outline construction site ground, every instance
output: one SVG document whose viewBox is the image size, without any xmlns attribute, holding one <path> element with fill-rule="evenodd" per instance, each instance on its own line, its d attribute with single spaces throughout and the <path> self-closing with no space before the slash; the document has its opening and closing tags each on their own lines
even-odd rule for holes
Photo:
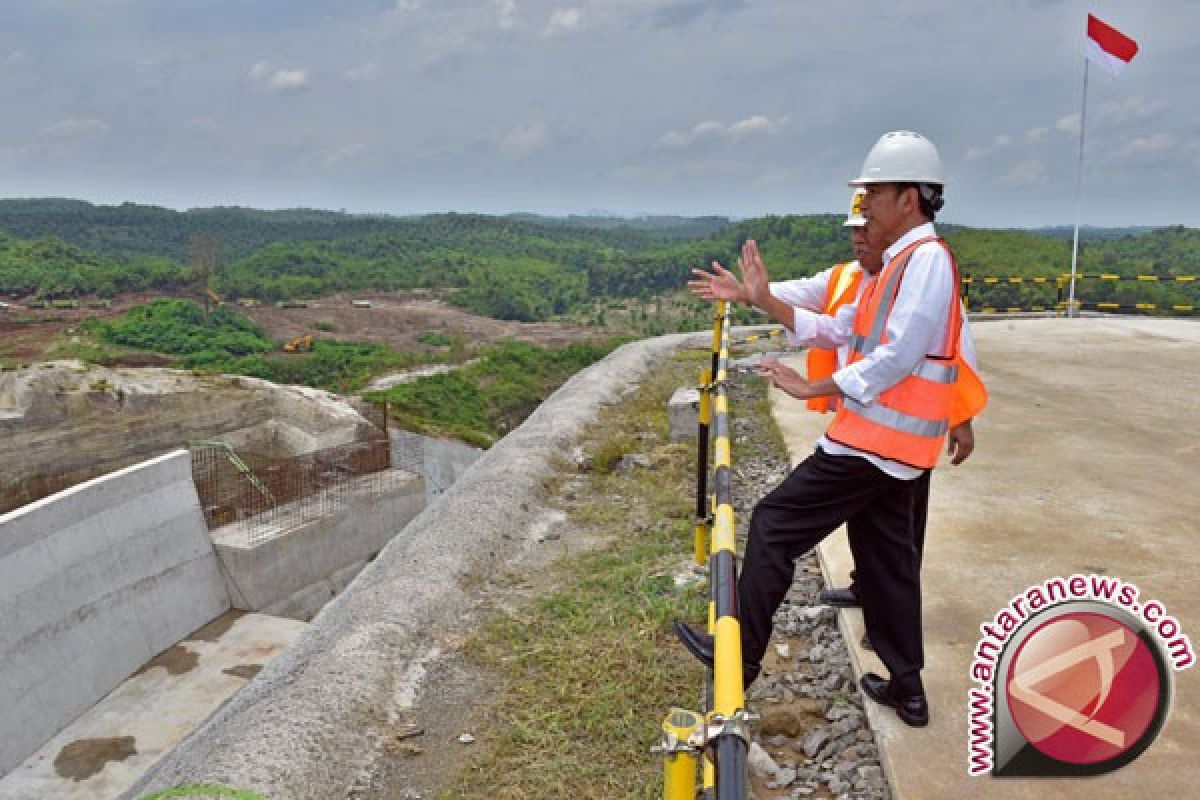
<svg viewBox="0 0 1200 800">
<path fill-rule="evenodd" d="M 608 334 L 603 329 L 574 327 L 556 323 L 529 323 L 479 316 L 452 305 L 427 292 L 368 292 L 349 295 L 335 295 L 314 300 L 305 308 L 282 308 L 263 306 L 241 310 L 261 325 L 268 336 L 281 342 L 310 334 L 316 337 L 388 344 L 402 353 L 430 349 L 417 339 L 422 333 L 440 333 L 448 336 L 461 335 L 468 348 L 500 340 L 515 339 L 545 345 L 563 345 Z M 370 302 L 370 308 L 354 307 L 355 300 Z"/>
<path fill-rule="evenodd" d="M 387 344 L 401 352 L 446 352 L 446 346 L 431 346 L 417 340 L 423 334 L 432 333 L 461 338 L 467 353 L 494 341 L 514 339 L 545 345 L 561 345 L 612 335 L 613 331 L 554 323 L 529 323 L 478 316 L 443 301 L 427 291 L 407 292 L 373 292 L 333 295 L 308 301 L 306 307 L 280 308 L 272 304 L 235 308 L 262 326 L 267 336 L 283 343 L 303 336 Z M 28 364 L 56 356 L 85 341 L 79 326 L 86 319 L 107 319 L 167 295 L 155 294 L 130 295 L 115 297 L 108 308 L 89 307 L 89 300 L 81 301 L 79 308 L 24 309 L 18 301 L 14 307 L 0 310 L 0 363 Z M 162 366 L 171 359 L 153 354 L 129 354 L 118 360 L 127 366 Z M 370 302 L 370 308 L 355 307 L 355 300 Z"/>
<path fill-rule="evenodd" d="M 890 710 L 868 702 L 881 755 L 896 798 L 914 800 L 941 798 L 1193 798 L 1200 780 L 1200 669 L 1174 672 L 1174 703 L 1157 741 L 1133 763 L 1106 775 L 1082 779 L 1008 779 L 967 776 L 967 724 L 969 668 L 981 629 L 1017 593 L 1050 577 L 1092 572 L 1117 577 L 1139 587 L 1143 601 L 1158 599 L 1194 642 L 1200 641 L 1199 593 L 1200 445 L 1200 321 L 1134 318 L 993 320 L 974 324 L 982 375 L 990 388 L 991 403 L 976 424 L 976 451 L 965 464 L 953 468 L 944 461 L 933 477 L 927 541 L 922 571 L 926 668 L 923 674 L 933 721 L 927 729 L 907 728 Z M 804 411 L 803 404 L 773 390 L 772 409 L 795 463 L 808 456 L 829 418 Z M 844 586 L 852 563 L 844 532 L 838 531 L 819 547 L 829 583 Z M 861 650 L 861 612 L 841 612 L 857 671 L 885 672 L 874 655 Z"/>
</svg>

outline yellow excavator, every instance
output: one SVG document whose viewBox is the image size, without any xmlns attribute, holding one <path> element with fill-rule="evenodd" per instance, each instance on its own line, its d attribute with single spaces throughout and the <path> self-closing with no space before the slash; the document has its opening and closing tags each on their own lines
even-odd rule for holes
<svg viewBox="0 0 1200 800">
<path fill-rule="evenodd" d="M 303 352 L 311 352 L 313 347 L 313 336 L 309 334 L 304 336 L 298 337 L 284 345 L 283 350 L 290 353 Z"/>
</svg>

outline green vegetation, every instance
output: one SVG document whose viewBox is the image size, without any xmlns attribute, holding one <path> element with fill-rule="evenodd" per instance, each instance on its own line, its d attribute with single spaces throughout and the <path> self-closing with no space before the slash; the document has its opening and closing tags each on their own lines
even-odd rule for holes
<svg viewBox="0 0 1200 800">
<path fill-rule="evenodd" d="M 380 344 L 315 340 L 311 352 L 289 354 L 279 353 L 279 344 L 266 338 L 258 325 L 226 306 L 218 307 L 205 321 L 203 309 L 194 302 L 186 300 L 159 300 L 133 309 L 121 316 L 107 321 L 91 321 L 85 325 L 88 333 L 103 343 L 179 356 L 179 366 L 206 371 L 253 376 L 279 383 L 307 385 L 339 392 L 358 390 L 378 373 L 441 361 L 436 355 L 400 353 Z M 74 354 L 89 359 L 85 348 Z"/>
<path fill-rule="evenodd" d="M 175 211 L 145 206 L 100 207 L 69 200 L 0 201 L 0 227 L 35 240 L 0 233 L 0 293 L 37 301 L 69 303 L 82 297 L 154 290 L 178 295 L 207 285 L 231 300 L 289 303 L 338 292 L 427 288 L 472 311 L 499 318 L 527 321 L 566 317 L 589 324 L 614 325 L 603 303 L 612 298 L 636 302 L 639 315 L 652 298 L 678 293 L 693 269 L 717 260 L 731 266 L 745 238 L 758 239 L 773 278 L 808 276 L 850 255 L 840 215 L 771 216 L 730 224 L 721 218 L 649 218 L 634 220 L 582 217 L 550 219 L 528 215 L 501 217 L 454 213 L 409 217 L 360 216 L 305 210 L 267 212 L 233 208 Z M 1069 268 L 1069 245 L 1055 228 L 1045 231 L 985 230 L 943 224 L 941 229 L 957 252 L 964 276 L 1056 276 Z M 1195 272 L 1200 258 L 1200 230 L 1175 227 L 1118 235 L 1121 231 L 1089 230 L 1080 252 L 1082 272 L 1167 277 Z M 1174 284 L 1157 286 L 1086 283 L 1081 290 L 1083 300 L 1200 304 L 1200 283 Z M 1054 303 L 1055 285 L 977 284 L 971 292 L 974 307 Z M 626 301 L 629 331 L 645 334 L 691 325 L 698 310 L 635 319 L 634 307 Z M 195 242 L 203 239 L 228 254 L 229 262 L 192 266 Z"/>
<path fill-rule="evenodd" d="M 382 373 L 440 361 L 437 357 L 397 352 L 382 344 L 315 340 L 311 353 L 255 355 L 203 363 L 192 361 L 190 366 L 201 366 L 214 371 L 258 377 L 277 383 L 306 385 L 341 393 L 356 391 L 366 385 L 372 377 Z"/>
<path fill-rule="evenodd" d="M 433 347 L 446 346 L 453 345 L 455 341 L 454 337 L 444 333 L 431 331 L 427 331 L 417 335 L 417 341 L 422 344 Z"/>
<path fill-rule="evenodd" d="M 703 358 L 658 369 L 631 398 L 607 410 L 580 443 L 589 454 L 621 452 L 647 454 L 654 467 L 630 472 L 592 471 L 576 478 L 574 469 L 564 468 L 547 491 L 548 497 L 563 498 L 573 540 L 602 540 L 601 548 L 581 555 L 576 548 L 536 582 L 552 584 L 526 606 L 503 612 L 464 647 L 499 686 L 496 705 L 486 713 L 496 723 L 478 737 L 484 754 L 441 792 L 440 799 L 493 798 L 500 800 L 550 800 L 558 798 L 661 798 L 662 760 L 646 751 L 659 740 L 661 721 L 669 707 L 697 703 L 702 669 L 670 635 L 670 621 L 676 617 L 703 619 L 705 598 L 701 585 L 677 589 L 672 574 L 691 560 L 695 446 L 666 440 L 665 401 L 677 384 L 695 380 Z"/>
<path fill-rule="evenodd" d="M 454 371 L 425 377 L 368 395 L 368 399 L 389 401 L 394 415 L 406 429 L 456 437 L 481 447 L 487 447 L 522 420 L 571 375 L 606 355 L 619 341 L 614 340 L 604 344 L 575 344 L 560 348 L 544 348 L 521 342 L 504 342 L 484 348 L 475 362 Z"/>
<path fill-rule="evenodd" d="M 53 237 L 25 241 L 0 231 L 0 293 L 18 296 L 30 296 L 48 301 L 47 306 L 71 308 L 79 304 L 70 298 L 86 294 L 98 294 L 108 298 L 120 292 L 138 292 L 153 288 L 175 290 L 182 288 L 187 280 L 188 270 L 165 258 L 146 256 L 121 258 L 99 255 L 84 250 Z"/>
<path fill-rule="evenodd" d="M 189 366 L 213 364 L 249 354 L 271 352 L 277 345 L 265 337 L 259 327 L 243 316 L 225 306 L 215 309 L 206 321 L 203 310 L 197 303 L 186 300 L 158 300 L 136 308 L 113 320 L 88 322 L 89 332 L 109 343 L 187 357 L 184 363 Z"/>
</svg>

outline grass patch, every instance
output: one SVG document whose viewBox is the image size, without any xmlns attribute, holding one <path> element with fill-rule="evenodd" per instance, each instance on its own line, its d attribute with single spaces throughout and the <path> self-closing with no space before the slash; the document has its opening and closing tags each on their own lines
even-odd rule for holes
<svg viewBox="0 0 1200 800">
<path fill-rule="evenodd" d="M 550 489 L 552 496 L 572 494 L 581 500 L 564 502 L 570 525 L 583 532 L 614 537 L 605 549 L 563 560 L 553 568 L 557 589 L 487 625 L 465 649 L 505 687 L 488 717 L 498 722 L 486 735 L 490 750 L 440 794 L 440 798 L 660 798 L 662 759 L 647 752 L 658 740 L 661 721 L 670 706 L 696 706 L 704 670 L 676 644 L 668 628 L 673 617 L 703 620 L 706 599 L 703 588 L 676 589 L 672 573 L 688 561 L 691 550 L 694 474 L 693 443 L 667 441 L 665 403 L 675 386 L 695 383 L 695 362 L 666 361 L 630 399 L 608 409 L 581 442 L 588 453 L 607 452 L 613 460 L 630 451 L 648 455 L 653 466 L 624 472 L 593 471 L 582 476 L 582 486 L 566 486 L 576 478 L 566 465 Z"/>
<path fill-rule="evenodd" d="M 451 436 L 481 447 L 488 447 L 521 422 L 559 386 L 576 372 L 605 356 L 620 340 L 599 344 L 574 344 L 558 348 L 545 348 L 518 341 L 504 342 L 484 348 L 476 362 L 455 371 L 425 377 L 368 395 L 368 399 L 388 401 L 394 415 L 405 429 L 434 435 Z"/>
</svg>

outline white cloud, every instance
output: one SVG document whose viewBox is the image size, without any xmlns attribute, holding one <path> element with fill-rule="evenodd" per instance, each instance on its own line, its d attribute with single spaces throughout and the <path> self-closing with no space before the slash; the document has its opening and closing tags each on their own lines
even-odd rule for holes
<svg viewBox="0 0 1200 800">
<path fill-rule="evenodd" d="M 266 87 L 274 91 L 285 92 L 301 91 L 309 87 L 309 76 L 307 70 L 300 69 L 280 70 L 274 73 L 266 82 Z"/>
<path fill-rule="evenodd" d="M 734 140 L 738 140 L 748 136 L 759 134 L 773 134 L 779 131 L 780 126 L 764 115 L 756 115 L 731 124 L 727 132 L 729 137 Z"/>
<path fill-rule="evenodd" d="M 1169 134 L 1161 133 L 1155 133 L 1144 136 L 1133 137 L 1111 153 L 1111 158 L 1133 158 L 1162 153 L 1172 148 L 1175 144 L 1175 138 Z"/>
<path fill-rule="evenodd" d="M 1008 147 L 1013 141 L 1011 135 L 1002 133 L 995 136 L 990 144 L 969 147 L 964 156 L 965 160 L 970 161 L 982 159 Z"/>
<path fill-rule="evenodd" d="M 557 9 L 552 13 L 544 30 L 544 35 L 552 36 L 576 30 L 580 27 L 582 20 L 582 12 L 580 8 L 571 7 Z"/>
<path fill-rule="evenodd" d="M 697 123 L 691 130 L 683 132 L 669 131 L 660 136 L 657 142 L 657 146 L 669 149 L 683 149 L 701 140 L 718 138 L 738 141 L 750 136 L 778 134 L 787 120 L 787 116 L 775 121 L 764 115 L 754 115 L 726 126 L 721 123 L 710 120 Z"/>
<path fill-rule="evenodd" d="M 16 50 L 0 59 L 0 65 L 7 66 L 15 66 L 27 63 L 29 59 L 23 50 Z"/>
<path fill-rule="evenodd" d="M 271 91 L 281 93 L 294 93 L 307 90 L 311 84 L 308 69 L 283 69 L 273 70 L 267 61 L 262 61 L 253 65 L 248 73 L 248 79 Z"/>
<path fill-rule="evenodd" d="M 1029 130 L 1025 133 L 1026 140 L 1030 142 L 1039 142 L 1045 139 L 1050 132 L 1049 127 L 1036 127 Z"/>
<path fill-rule="evenodd" d="M 62 120 L 47 127 L 42 132 L 55 138 L 68 139 L 102 135 L 110 132 L 110 126 L 102 120 L 93 118 L 82 119 L 76 118 L 70 118 Z"/>
<path fill-rule="evenodd" d="M 1061 117 L 1057 120 L 1054 127 L 1058 131 L 1070 135 L 1078 135 L 1080 131 L 1081 117 L 1080 113 L 1073 113 Z"/>
<path fill-rule="evenodd" d="M 1004 185 L 1018 187 L 1041 185 L 1048 183 L 1049 177 L 1045 164 L 1037 158 L 1031 158 L 1014 165 L 1006 174 L 998 178 L 998 182 Z"/>
<path fill-rule="evenodd" d="M 507 133 L 500 144 L 501 150 L 510 158 L 516 160 L 525 158 L 544 147 L 549 141 L 548 131 L 544 123 L 536 122 L 514 128 Z"/>
<path fill-rule="evenodd" d="M 510 30 L 514 28 L 516 24 L 517 8 L 516 0 L 495 0 L 497 26 L 502 30 Z"/>
<path fill-rule="evenodd" d="M 1111 123 L 1116 123 L 1134 120 L 1146 119 L 1155 115 L 1167 108 L 1166 102 L 1162 100 L 1152 100 L 1140 95 L 1129 95 L 1104 102 L 1098 106 L 1097 116 Z"/>
</svg>

